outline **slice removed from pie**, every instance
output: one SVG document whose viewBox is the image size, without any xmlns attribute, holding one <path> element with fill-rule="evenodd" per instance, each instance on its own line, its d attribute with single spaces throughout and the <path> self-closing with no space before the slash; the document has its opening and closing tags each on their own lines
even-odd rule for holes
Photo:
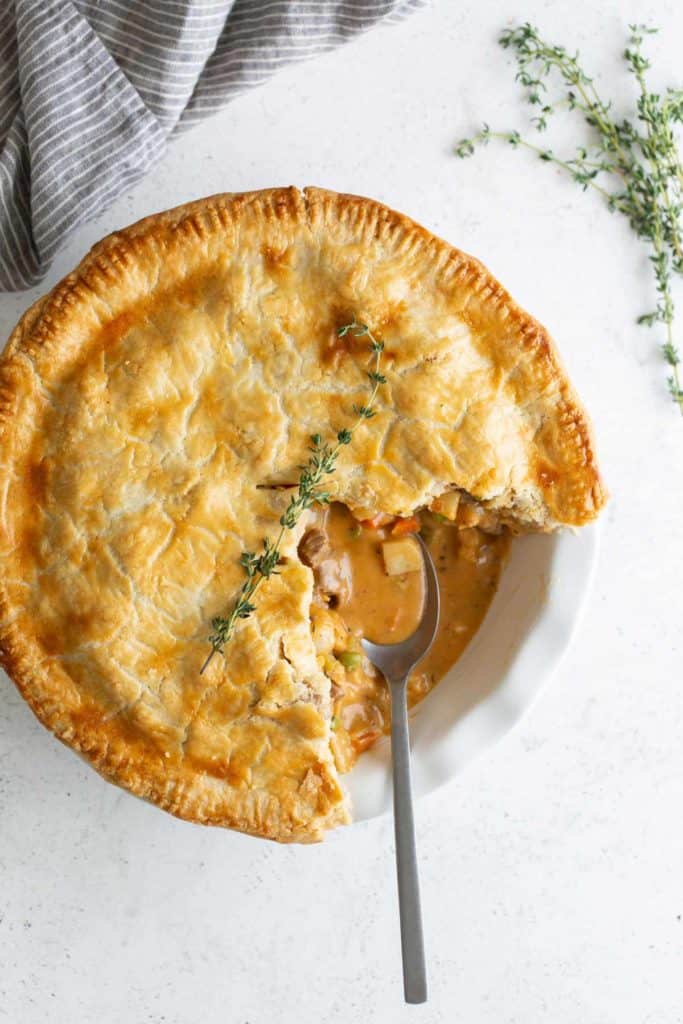
<svg viewBox="0 0 683 1024">
<path fill-rule="evenodd" d="M 0 638 L 3 664 L 40 720 L 109 779 L 183 818 L 284 841 L 312 841 L 350 816 L 330 746 L 331 682 L 315 654 L 310 617 L 314 575 L 297 553 L 306 517 L 285 538 L 279 571 L 260 588 L 255 610 L 202 675 L 210 620 L 230 606 L 244 578 L 239 557 L 277 532 L 279 517 L 314 433 L 332 437 L 349 424 L 367 392 L 367 348 L 360 338 L 338 336 L 338 326 L 356 319 L 384 341 L 382 386 L 373 419 L 363 423 L 341 456 L 327 489 L 358 516 L 408 516 L 456 491 L 480 514 L 520 531 L 579 526 L 595 518 L 605 500 L 588 421 L 543 327 L 519 308 L 482 265 L 376 201 L 314 189 L 287 188 L 217 196 L 148 218 L 98 244 L 74 272 L 28 311 L 14 331 L 0 364 Z"/>
</svg>

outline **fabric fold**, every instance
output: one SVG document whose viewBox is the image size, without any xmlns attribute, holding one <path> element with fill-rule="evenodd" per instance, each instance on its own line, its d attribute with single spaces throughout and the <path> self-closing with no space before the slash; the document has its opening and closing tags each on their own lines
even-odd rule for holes
<svg viewBox="0 0 683 1024">
<path fill-rule="evenodd" d="M 97 215 L 147 172 L 163 154 L 168 137 L 214 113 L 241 92 L 267 80 L 282 67 L 340 45 L 377 24 L 394 22 L 424 6 L 427 0 L 7 0 L 0 11 L 0 291 L 14 291 L 39 282 L 61 245 L 75 228 Z"/>
</svg>

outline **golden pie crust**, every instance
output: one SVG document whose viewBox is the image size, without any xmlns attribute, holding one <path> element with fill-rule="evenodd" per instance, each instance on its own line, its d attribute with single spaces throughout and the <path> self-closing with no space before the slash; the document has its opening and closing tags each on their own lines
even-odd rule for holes
<svg viewBox="0 0 683 1024">
<path fill-rule="evenodd" d="M 360 342 L 337 339 L 336 328 L 354 317 L 384 340 L 387 385 L 380 390 L 377 417 L 359 428 L 330 482 L 334 497 L 353 508 L 405 515 L 456 485 L 524 530 L 579 526 L 595 517 L 604 501 L 589 424 L 546 331 L 517 305 L 481 264 L 377 201 L 315 189 L 286 188 L 214 197 L 145 219 L 99 243 L 74 272 L 29 310 L 16 328 L 0 363 L 0 640 L 3 664 L 40 720 L 108 779 L 184 818 L 284 841 L 314 841 L 350 815 L 330 751 L 330 682 L 317 662 L 308 619 L 313 575 L 296 554 L 304 523 L 285 541 L 283 570 L 259 591 L 256 611 L 202 676 L 209 619 L 226 610 L 243 578 L 238 556 L 274 533 L 287 493 L 262 485 L 296 480 L 312 433 L 332 434 L 353 421 L 352 405 L 367 396 L 367 353 Z"/>
</svg>

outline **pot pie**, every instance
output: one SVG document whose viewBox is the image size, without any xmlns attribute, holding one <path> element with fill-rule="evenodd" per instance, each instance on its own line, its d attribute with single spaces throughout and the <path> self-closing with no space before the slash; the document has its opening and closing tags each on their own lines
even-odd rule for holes
<svg viewBox="0 0 683 1024">
<path fill-rule="evenodd" d="M 485 613 L 512 533 L 582 526 L 597 515 L 605 499 L 588 421 L 545 329 L 521 309 L 482 265 L 406 218 L 372 200 L 315 189 L 284 188 L 208 198 L 144 220 L 98 243 L 76 270 L 22 317 L 0 361 L 0 641 L 3 664 L 40 721 L 109 780 L 183 818 L 282 841 L 314 841 L 351 816 L 339 774 L 384 730 L 387 708 L 385 685 L 359 653 L 358 623 L 389 608 L 382 629 L 396 630 L 402 605 L 420 600 L 406 542 L 412 529 L 424 529 L 443 573 L 444 623 L 430 664 L 419 666 L 410 686 L 415 703 L 455 659 Z M 333 504 L 309 510 L 283 538 L 277 574 L 264 581 L 252 612 L 202 674 L 211 619 L 229 608 L 245 577 L 239 558 L 274 533 L 315 431 L 331 436 L 348 426 L 367 389 L 368 353 L 364 340 L 338 332 L 349 321 L 368 324 L 385 347 L 375 416 L 360 425 L 325 485 Z M 386 576 L 404 600 L 377 597 Z"/>
</svg>

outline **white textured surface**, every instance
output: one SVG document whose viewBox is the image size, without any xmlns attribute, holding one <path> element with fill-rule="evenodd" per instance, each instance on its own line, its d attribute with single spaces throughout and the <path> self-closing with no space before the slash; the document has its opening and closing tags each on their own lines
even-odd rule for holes
<svg viewBox="0 0 683 1024">
<path fill-rule="evenodd" d="M 466 164 L 449 156 L 449 145 L 481 117 L 504 126 L 526 123 L 504 59 L 495 45 L 502 6 L 490 0 L 441 0 L 434 9 L 395 29 L 375 33 L 342 51 L 288 71 L 177 142 L 152 177 L 74 239 L 49 277 L 50 285 L 76 262 L 91 242 L 119 224 L 211 191 L 308 182 L 378 196 L 480 257 L 557 336 L 566 363 L 596 421 L 603 466 L 612 493 L 594 595 L 570 655 L 522 724 L 452 784 L 420 802 L 417 812 L 432 1000 L 422 1009 L 402 1006 L 390 821 L 361 824 L 320 848 L 283 848 L 178 822 L 108 786 L 42 730 L 5 680 L 0 688 L 0 1019 L 16 1024 L 163 1022 L 167 1024 L 400 1024 L 404 1021 L 486 1024 L 675 1024 L 683 1019 L 680 957 L 683 935 L 681 556 L 683 536 L 683 425 L 662 393 L 663 372 L 653 335 L 632 322 L 651 302 L 645 257 L 620 222 L 541 163 L 493 148 Z M 653 48 L 665 83 L 679 73 L 682 16 L 673 2 L 533 2 L 518 9 L 560 40 L 577 44 L 608 81 L 621 81 L 618 56 L 626 23 L 647 18 L 667 28 Z M 0 297 L 0 332 L 4 335 L 34 296 Z"/>
</svg>

